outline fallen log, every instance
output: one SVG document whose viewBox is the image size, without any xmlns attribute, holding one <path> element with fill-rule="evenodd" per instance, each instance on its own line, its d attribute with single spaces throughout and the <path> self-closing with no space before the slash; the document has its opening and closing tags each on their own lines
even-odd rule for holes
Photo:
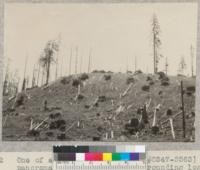
<svg viewBox="0 0 200 170">
<path fill-rule="evenodd" d="M 99 98 L 98 96 L 90 107 L 89 109 L 92 109 L 93 107 L 98 105 Z"/>
<path fill-rule="evenodd" d="M 127 108 L 128 111 L 133 105 L 131 103 Z"/>
<path fill-rule="evenodd" d="M 173 120 L 175 118 L 183 112 L 181 111 L 172 116 L 171 117 Z M 168 122 L 170 120 L 168 119 L 160 123 L 163 124 L 164 124 Z"/>
<path fill-rule="evenodd" d="M 121 97 L 122 97 L 126 96 L 128 92 L 131 88 L 133 84 L 134 83 L 131 83 L 126 90 L 122 93 Z"/>
<path fill-rule="evenodd" d="M 9 102 L 16 98 L 16 95 L 12 96 L 8 99 Z"/>
<path fill-rule="evenodd" d="M 71 123 L 73 124 L 67 128 L 65 132 L 68 132 L 72 127 L 76 125 L 77 121 L 73 122 L 75 123 Z"/>
<path fill-rule="evenodd" d="M 48 117 L 45 119 L 35 127 L 32 129 L 36 130 L 45 122 L 50 118 Z"/>
<path fill-rule="evenodd" d="M 124 111 L 125 107 L 121 105 L 117 108 L 116 112 L 116 116 L 120 114 L 120 113 Z"/>
</svg>

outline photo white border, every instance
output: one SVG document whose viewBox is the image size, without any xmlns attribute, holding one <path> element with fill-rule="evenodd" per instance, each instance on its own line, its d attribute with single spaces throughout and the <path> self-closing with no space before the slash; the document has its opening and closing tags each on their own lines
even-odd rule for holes
<svg viewBox="0 0 200 170">
<path fill-rule="evenodd" d="M 127 145 L 144 144 L 147 146 L 147 150 L 196 150 L 200 149 L 200 91 L 200 66 L 200 50 L 200 35 L 199 37 L 200 29 L 200 15 L 199 11 L 200 7 L 200 0 L 4 0 L 6 1 L 0 0 L 0 83 L 2 87 L 3 77 L 3 72 L 4 50 L 4 4 L 7 3 L 65 3 L 187 3 L 189 2 L 198 3 L 198 21 L 197 46 L 196 50 L 197 58 L 196 56 L 197 63 L 197 67 L 196 74 L 197 72 L 196 81 L 196 103 L 195 126 L 196 124 L 195 133 L 195 142 L 113 142 L 86 142 L 58 141 L 13 141 L 9 142 L 5 141 L 2 141 L 2 125 L 0 131 L 0 152 L 32 152 L 30 151 L 39 152 L 48 152 L 52 150 L 52 145 Z M 0 89 L 0 113 L 2 113 L 2 88 Z M 0 122 L 2 122 L 2 114 L 0 114 Z"/>
</svg>

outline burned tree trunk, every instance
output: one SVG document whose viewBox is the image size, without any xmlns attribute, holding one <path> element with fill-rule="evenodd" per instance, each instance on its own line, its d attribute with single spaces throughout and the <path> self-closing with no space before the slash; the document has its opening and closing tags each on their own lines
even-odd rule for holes
<svg viewBox="0 0 200 170">
<path fill-rule="evenodd" d="M 27 81 L 25 77 L 26 75 L 26 69 L 27 65 L 28 57 L 26 57 L 24 70 L 24 74 L 22 86 L 22 90 L 23 92 L 26 88 L 26 85 Z"/>
<path fill-rule="evenodd" d="M 90 50 L 88 63 L 88 73 L 90 73 L 91 69 L 91 60 L 92 50 Z"/>
<path fill-rule="evenodd" d="M 46 77 L 46 86 L 49 82 L 50 74 L 50 55 L 48 58 L 47 69 L 46 67 L 47 71 L 46 69 L 47 74 Z"/>
<path fill-rule="evenodd" d="M 40 69 L 41 68 L 39 63 L 38 68 L 39 66 L 38 70 L 37 79 L 37 86 L 39 86 L 39 82 L 40 74 Z"/>
<path fill-rule="evenodd" d="M 77 69 L 78 65 L 78 45 L 76 48 L 76 52 L 75 65 L 75 74 L 77 74 L 77 73 L 78 69 L 77 71 L 78 67 Z"/>
<path fill-rule="evenodd" d="M 183 85 L 183 81 L 181 81 L 181 102 L 182 108 L 181 106 L 182 112 L 182 120 L 183 134 L 183 138 L 187 137 L 186 136 L 186 128 L 185 117 L 184 102 L 184 94 Z"/>
<path fill-rule="evenodd" d="M 69 75 L 71 75 L 71 69 L 72 57 L 72 48 L 71 46 L 70 53 L 69 66 Z"/>
</svg>

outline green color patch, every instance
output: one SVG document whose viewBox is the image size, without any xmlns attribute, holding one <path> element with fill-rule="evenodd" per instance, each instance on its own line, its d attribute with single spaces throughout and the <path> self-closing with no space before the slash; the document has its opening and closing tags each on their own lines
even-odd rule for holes
<svg viewBox="0 0 200 170">
<path fill-rule="evenodd" d="M 112 159 L 113 161 L 117 161 L 121 159 L 120 154 L 121 153 L 112 153 Z"/>
</svg>

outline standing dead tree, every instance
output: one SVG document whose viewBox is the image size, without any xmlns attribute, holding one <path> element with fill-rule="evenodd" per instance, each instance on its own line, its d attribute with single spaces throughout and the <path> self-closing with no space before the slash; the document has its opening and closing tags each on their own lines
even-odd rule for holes
<svg viewBox="0 0 200 170">
<path fill-rule="evenodd" d="M 153 59 L 154 73 L 157 73 L 158 71 L 158 69 L 159 55 L 160 57 L 159 53 L 159 49 L 161 44 L 160 35 L 160 27 L 157 16 L 154 13 L 153 17 L 152 26 L 153 42 Z"/>
<path fill-rule="evenodd" d="M 137 56 L 135 56 L 135 71 L 134 69 L 135 73 L 137 69 Z"/>
<path fill-rule="evenodd" d="M 5 76 L 6 80 L 5 78 L 6 83 L 4 82 L 6 85 L 4 85 L 5 90 L 4 88 L 3 90 L 4 94 L 2 95 L 12 96 L 11 98 L 17 94 L 18 93 L 19 79 L 20 79 L 19 76 L 17 69 L 16 71 L 12 72 L 5 73 L 8 75 L 5 75 L 6 77 Z"/>
<path fill-rule="evenodd" d="M 39 62 L 40 62 L 42 67 L 45 68 L 46 76 L 46 84 L 45 82 L 46 86 L 49 82 L 50 76 L 50 71 L 51 65 L 54 61 L 55 63 L 54 57 L 55 53 L 59 51 L 59 43 L 54 40 L 49 40 L 51 41 L 48 41 L 40 58 Z"/>
<path fill-rule="evenodd" d="M 82 55 L 80 55 L 80 73 L 82 73 Z"/>
<path fill-rule="evenodd" d="M 165 68 L 166 76 L 168 73 L 168 66 L 169 66 L 168 62 L 168 58 L 166 56 Z"/>
<path fill-rule="evenodd" d="M 7 93 L 8 84 L 9 76 L 9 67 L 10 63 L 9 59 L 6 67 L 5 76 L 5 77 L 3 85 L 3 95 L 4 97 Z"/>
<path fill-rule="evenodd" d="M 190 50 L 191 54 L 191 76 L 194 77 L 194 49 L 192 45 L 191 46 Z"/>
<path fill-rule="evenodd" d="M 24 71 L 23 81 L 22 86 L 22 91 L 25 91 L 26 87 L 26 81 L 27 83 L 26 76 L 26 69 L 28 60 L 28 56 L 26 56 L 25 64 Z"/>
<path fill-rule="evenodd" d="M 62 77 L 63 73 L 63 56 L 61 56 L 61 60 L 60 73 L 60 77 Z"/>
<path fill-rule="evenodd" d="M 57 54 L 55 57 L 56 57 L 55 62 L 56 66 L 55 73 L 55 78 L 56 80 L 58 76 L 58 72 L 59 66 L 58 68 L 59 62 L 59 51 L 58 49 Z M 61 34 L 59 34 L 57 40 L 56 41 L 58 46 L 60 46 L 61 42 Z"/>
<path fill-rule="evenodd" d="M 186 136 L 186 127 L 185 116 L 184 101 L 184 94 L 183 85 L 183 81 L 181 81 L 181 103 L 182 107 L 181 105 L 182 114 L 182 118 L 183 122 L 182 120 L 183 132 L 183 138 L 187 137 Z"/>
<path fill-rule="evenodd" d="M 32 87 L 34 87 L 36 83 L 35 72 L 36 72 L 35 65 L 34 65 L 32 77 Z"/>
<path fill-rule="evenodd" d="M 39 63 L 38 65 L 38 70 L 37 79 L 36 83 L 38 87 L 39 85 L 40 72 L 41 67 Z"/>
<path fill-rule="evenodd" d="M 128 55 L 126 58 L 126 74 L 129 70 L 129 66 Z"/>
<path fill-rule="evenodd" d="M 180 60 L 178 72 L 180 73 L 178 74 L 183 74 L 184 76 L 185 72 L 187 66 L 184 58 L 183 55 Z"/>
<path fill-rule="evenodd" d="M 78 70 L 78 46 L 76 46 L 76 51 L 75 64 L 75 74 L 79 73 L 77 72 Z"/>
<path fill-rule="evenodd" d="M 71 69 L 72 59 L 72 54 L 73 56 L 72 52 L 73 54 L 72 48 L 71 46 L 70 52 L 69 65 L 69 75 L 71 75 Z"/>
<path fill-rule="evenodd" d="M 92 54 L 92 50 L 90 50 L 88 62 L 88 73 L 90 73 L 91 69 L 91 60 Z"/>
</svg>

